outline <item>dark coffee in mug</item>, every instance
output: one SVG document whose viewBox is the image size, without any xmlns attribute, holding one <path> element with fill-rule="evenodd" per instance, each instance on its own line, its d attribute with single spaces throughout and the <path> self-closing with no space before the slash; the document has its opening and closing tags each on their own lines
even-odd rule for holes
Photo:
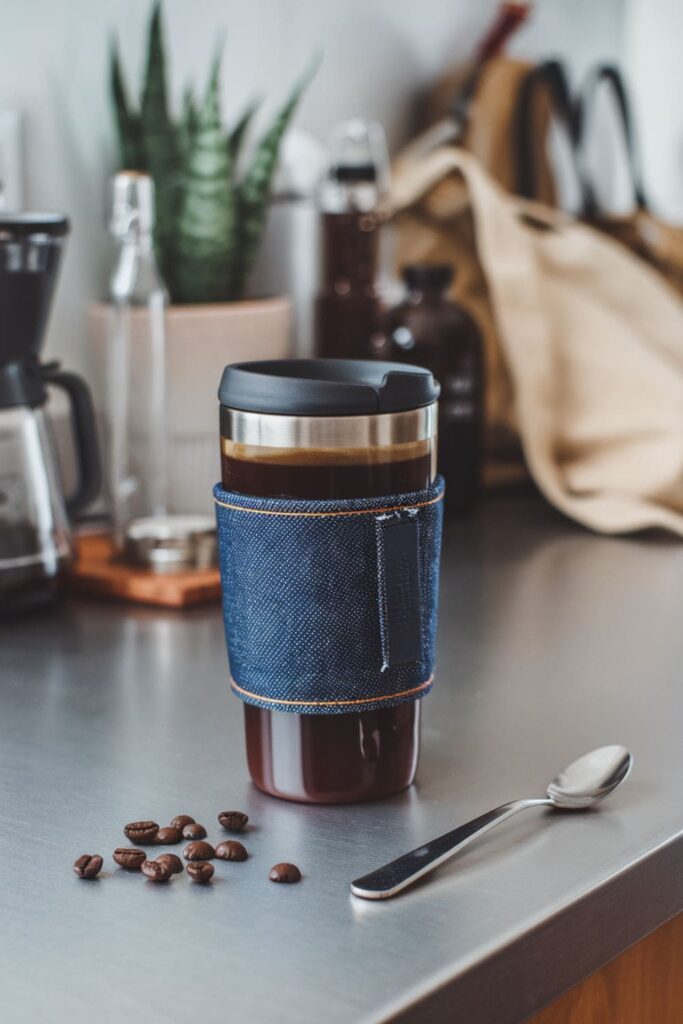
<svg viewBox="0 0 683 1024">
<path fill-rule="evenodd" d="M 439 391 L 431 376 L 418 369 L 388 364 L 335 360 L 295 360 L 247 365 L 263 368 L 246 386 L 241 403 L 250 408 L 238 409 L 239 390 L 233 386 L 221 411 L 222 486 L 227 490 L 255 496 L 299 498 L 359 498 L 420 491 L 431 485 L 436 473 L 436 397 Z M 296 714 L 244 704 L 248 766 L 253 781 L 262 790 L 277 797 L 306 802 L 335 803 L 377 798 L 402 790 L 414 780 L 419 750 L 420 700 L 378 710 L 333 714 Z M 298 383 L 288 398 L 288 382 L 295 377 Z M 392 403 L 401 407 L 393 411 L 379 411 Z M 393 371 L 400 371 L 401 381 L 392 383 Z"/>
</svg>

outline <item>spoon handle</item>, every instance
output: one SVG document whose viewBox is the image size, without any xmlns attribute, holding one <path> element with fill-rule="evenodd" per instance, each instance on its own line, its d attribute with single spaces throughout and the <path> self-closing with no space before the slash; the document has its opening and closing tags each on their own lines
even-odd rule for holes
<svg viewBox="0 0 683 1024">
<path fill-rule="evenodd" d="M 395 895 L 443 863 L 470 843 L 516 813 L 527 808 L 552 805 L 549 798 L 520 800 L 504 804 L 438 837 L 351 883 L 351 890 L 354 895 L 367 899 L 385 899 Z"/>
</svg>

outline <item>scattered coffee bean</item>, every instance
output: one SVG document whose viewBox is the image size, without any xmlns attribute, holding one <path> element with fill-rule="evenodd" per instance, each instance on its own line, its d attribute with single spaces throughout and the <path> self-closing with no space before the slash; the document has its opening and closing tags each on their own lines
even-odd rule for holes
<svg viewBox="0 0 683 1024">
<path fill-rule="evenodd" d="M 113 855 L 113 859 L 118 865 L 127 870 L 134 871 L 138 871 L 147 858 L 147 854 L 143 850 L 132 847 L 124 847 L 115 849 Z"/>
<path fill-rule="evenodd" d="M 101 869 L 103 864 L 102 856 L 85 854 L 77 859 L 73 865 L 73 869 L 77 876 L 81 878 L 90 879 L 95 878 Z"/>
<path fill-rule="evenodd" d="M 270 880 L 274 882 L 287 883 L 294 883 L 300 881 L 302 876 L 300 870 L 296 865 L 289 863 L 277 863 L 271 870 L 269 876 Z"/>
<path fill-rule="evenodd" d="M 170 853 L 168 853 L 159 855 L 156 859 L 157 862 L 166 866 L 172 874 L 182 873 L 183 867 L 182 862 L 178 856 Z"/>
<path fill-rule="evenodd" d="M 183 852 L 183 857 L 189 861 L 206 861 L 212 859 L 215 855 L 215 849 L 207 842 L 200 840 L 189 843 L 185 848 Z"/>
<path fill-rule="evenodd" d="M 213 865 L 206 861 L 198 861 L 186 864 L 186 871 L 193 882 L 204 884 L 210 881 L 214 873 L 214 869 Z"/>
<path fill-rule="evenodd" d="M 218 820 L 222 827 L 231 832 L 239 832 L 243 831 L 247 824 L 249 819 L 247 814 L 239 811 L 223 811 L 218 814 Z"/>
<path fill-rule="evenodd" d="M 158 860 L 146 860 L 142 865 L 141 870 L 144 875 L 150 880 L 154 882 L 167 882 L 171 877 L 172 872 L 168 866 L 159 862 Z"/>
<path fill-rule="evenodd" d="M 193 840 L 199 840 L 204 839 L 207 835 L 206 829 L 200 824 L 193 822 L 187 824 L 182 830 L 182 838 Z"/>
<path fill-rule="evenodd" d="M 222 842 L 215 847 L 215 856 L 220 859 L 231 861 L 243 861 L 247 859 L 248 855 L 247 851 L 244 846 L 240 842 L 232 840 Z"/>
<path fill-rule="evenodd" d="M 182 814 L 174 817 L 170 822 L 170 826 L 182 830 L 186 825 L 195 823 L 195 819 L 188 815 L 182 815 Z"/>
<path fill-rule="evenodd" d="M 145 845 L 154 843 L 159 828 L 158 824 L 152 821 L 140 821 L 127 824 L 124 828 L 124 833 L 130 841 Z"/>
<path fill-rule="evenodd" d="M 181 829 L 173 826 L 159 828 L 155 838 L 155 843 L 158 845 L 174 845 L 180 842 L 183 837 Z"/>
</svg>

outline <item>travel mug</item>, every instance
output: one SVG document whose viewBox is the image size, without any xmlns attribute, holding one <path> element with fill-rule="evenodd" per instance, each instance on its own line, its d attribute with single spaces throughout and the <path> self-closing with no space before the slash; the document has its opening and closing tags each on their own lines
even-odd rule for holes
<svg viewBox="0 0 683 1024">
<path fill-rule="evenodd" d="M 428 371 L 399 364 L 345 360 L 285 360 L 236 364 L 226 368 L 220 387 L 222 486 L 215 488 L 227 637 L 233 689 L 244 701 L 247 757 L 251 777 L 258 788 L 274 796 L 304 802 L 337 803 L 387 796 L 408 786 L 414 779 L 419 751 L 420 698 L 430 689 L 443 486 L 435 482 L 438 385 Z M 301 698 L 305 679 L 310 691 Z"/>
</svg>

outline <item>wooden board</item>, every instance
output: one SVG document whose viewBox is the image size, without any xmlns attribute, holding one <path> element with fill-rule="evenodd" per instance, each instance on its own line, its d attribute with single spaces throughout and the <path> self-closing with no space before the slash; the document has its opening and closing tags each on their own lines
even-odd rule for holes
<svg viewBox="0 0 683 1024">
<path fill-rule="evenodd" d="M 183 573 L 163 575 L 132 567 L 116 560 L 112 541 L 108 535 L 86 535 L 76 537 L 76 558 L 67 578 L 67 582 L 72 588 L 132 602 L 180 608 L 207 602 L 218 602 L 221 595 L 219 569 L 187 571 Z"/>
<path fill-rule="evenodd" d="M 530 1020 L 530 1024 L 680 1024 L 683 1020 L 683 914 L 679 914 L 557 1000 Z"/>
</svg>

